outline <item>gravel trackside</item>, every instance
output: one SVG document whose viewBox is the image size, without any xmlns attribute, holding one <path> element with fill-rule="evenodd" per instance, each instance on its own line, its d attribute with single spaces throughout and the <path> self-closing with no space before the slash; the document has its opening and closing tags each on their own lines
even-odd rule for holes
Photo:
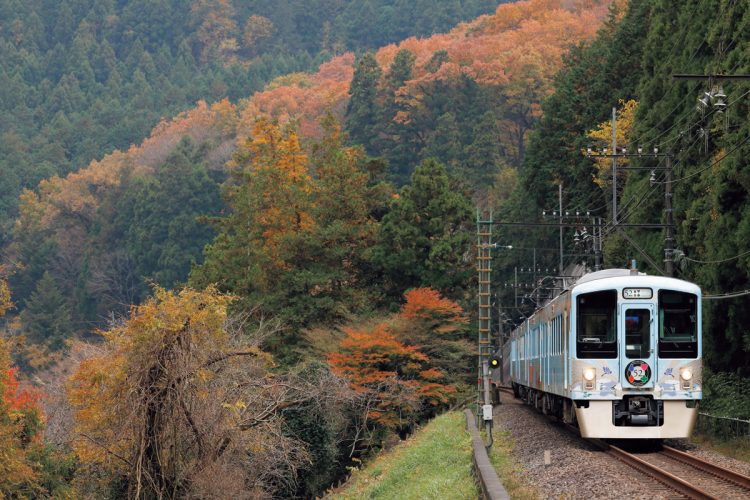
<svg viewBox="0 0 750 500">
<path fill-rule="evenodd" d="M 655 499 L 674 498 L 674 493 L 656 481 L 610 457 L 571 433 L 548 417 L 520 403 L 507 394 L 502 394 L 503 404 L 495 406 L 494 423 L 497 428 L 508 431 L 514 443 L 513 456 L 528 474 L 529 481 L 547 498 L 632 498 Z M 551 455 L 551 465 L 544 465 L 544 450 L 549 450 Z"/>
</svg>

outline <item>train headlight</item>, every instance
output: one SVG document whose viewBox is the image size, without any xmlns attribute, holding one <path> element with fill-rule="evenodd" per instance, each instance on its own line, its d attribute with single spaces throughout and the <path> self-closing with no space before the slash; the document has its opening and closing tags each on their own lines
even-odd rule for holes
<svg viewBox="0 0 750 500">
<path fill-rule="evenodd" d="M 583 370 L 584 386 L 584 390 L 593 390 L 595 387 L 596 369 L 588 367 Z"/>
<path fill-rule="evenodd" d="M 689 368 L 685 368 L 680 371 L 680 376 L 682 380 L 682 384 L 681 385 L 683 390 L 689 390 L 691 385 L 691 380 L 693 375 L 691 370 Z"/>
</svg>

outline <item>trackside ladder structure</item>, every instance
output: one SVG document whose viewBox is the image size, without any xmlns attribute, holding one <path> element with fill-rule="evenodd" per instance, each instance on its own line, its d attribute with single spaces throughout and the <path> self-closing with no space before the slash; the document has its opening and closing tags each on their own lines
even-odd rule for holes
<svg viewBox="0 0 750 500">
<path fill-rule="evenodd" d="M 477 214 L 477 260 L 478 282 L 478 397 L 478 403 L 482 409 L 483 421 L 489 424 L 491 430 L 492 408 L 490 397 L 489 376 L 489 360 L 493 353 L 493 347 L 491 335 L 491 295 L 490 288 L 492 265 L 492 248 L 496 247 L 492 240 L 493 215 L 492 211 L 483 215 L 478 209 Z"/>
</svg>

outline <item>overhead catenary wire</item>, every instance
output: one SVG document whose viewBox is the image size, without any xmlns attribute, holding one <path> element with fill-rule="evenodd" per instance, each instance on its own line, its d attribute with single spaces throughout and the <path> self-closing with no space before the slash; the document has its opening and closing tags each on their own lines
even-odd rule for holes
<svg viewBox="0 0 750 500">
<path fill-rule="evenodd" d="M 731 150 L 727 152 L 720 158 L 716 160 L 707 166 L 697 171 L 680 178 L 671 180 L 673 184 L 674 183 L 686 180 L 696 176 L 712 168 L 717 165 L 742 146 L 750 140 L 750 134 L 747 137 L 734 146 Z"/>
<path fill-rule="evenodd" d="M 740 297 L 750 295 L 750 290 L 742 290 L 744 291 L 730 292 L 723 294 L 715 294 L 703 295 L 702 298 L 704 300 L 719 300 Z"/>
<path fill-rule="evenodd" d="M 637 140 L 628 141 L 630 146 L 643 142 L 643 138 L 656 129 L 676 112 L 683 105 L 684 99 L 694 94 L 694 91 L 700 86 L 700 82 L 694 82 L 692 87 L 670 112 L 664 115 L 659 122 L 647 130 L 641 133 Z M 656 138 L 648 140 L 640 146 L 644 147 L 649 146 L 655 143 L 660 138 L 677 126 L 682 119 L 674 121 L 676 122 L 666 130 L 661 132 Z M 707 41 L 704 37 L 688 59 L 683 65 L 687 66 L 694 60 Z M 722 47 L 719 55 L 723 56 L 738 41 L 739 37 L 732 37 L 726 45 Z M 721 15 L 731 15 L 734 9 L 737 0 L 731 0 L 722 11 Z M 671 48 L 669 60 L 674 55 L 677 48 L 683 46 L 681 42 Z M 723 42 L 726 34 L 727 23 L 725 24 L 719 37 Z M 688 19 L 692 19 L 700 2 L 696 2 Z M 739 60 L 729 72 L 731 75 L 741 64 L 743 60 Z M 690 30 L 682 30 L 682 41 L 684 40 L 685 34 Z M 684 117 L 689 119 L 690 115 L 688 112 Z"/>
<path fill-rule="evenodd" d="M 647 199 L 656 192 L 660 190 L 660 184 L 664 183 L 660 181 L 655 181 L 651 188 L 651 189 L 641 195 L 639 199 L 631 207 L 630 203 L 635 199 L 634 195 L 626 204 L 625 210 L 628 210 L 623 214 L 621 211 L 621 221 L 624 221 L 635 213 L 635 212 L 643 203 Z M 605 228 L 607 234 L 611 233 L 616 228 L 609 223 Z M 684 151 L 685 152 L 690 150 L 697 143 L 698 139 L 697 137 Z M 680 164 L 680 160 L 678 160 L 673 167 L 673 169 Z M 660 178 L 664 178 L 664 174 L 660 174 Z M 662 159 L 656 166 L 661 165 Z"/>
<path fill-rule="evenodd" d="M 666 181 L 658 180 L 654 182 L 654 188 L 643 194 L 632 209 L 626 206 L 634 199 L 630 199 L 622 209 L 629 210 L 625 213 L 620 213 L 621 219 L 625 220 L 634 213 L 635 210 L 649 197 L 656 192 L 657 185 L 663 185 Z M 673 183 L 690 178 L 703 172 L 713 167 L 746 142 L 749 139 L 747 138 L 736 146 L 717 161 L 705 168 L 681 178 L 672 180 Z M 747 95 L 750 94 L 750 89 L 727 104 L 727 109 L 734 105 Z M 696 137 L 685 151 L 692 149 L 701 137 Z M 615 228 L 609 225 L 604 229 L 608 235 Z M 702 119 L 692 124 L 688 130 L 691 130 L 695 125 L 700 124 L 704 117 Z M 717 112 L 713 110 L 706 116 L 710 116 Z M 683 132 L 671 140 L 674 140 L 682 136 Z M 679 159 L 673 167 L 673 169 L 679 165 Z M 659 176 L 662 180 L 665 177 Z"/>
<path fill-rule="evenodd" d="M 645 132 L 637 139 L 629 140 L 628 144 L 631 148 L 635 147 L 639 147 L 647 148 L 657 143 L 659 139 L 677 127 L 684 121 L 690 121 L 692 112 L 685 113 L 681 118 L 677 120 L 668 128 L 660 133 L 654 138 L 640 144 L 642 138 L 660 125 L 684 104 L 684 100 L 694 94 L 695 90 L 699 87 L 701 82 L 697 80 L 693 86 L 669 113 L 662 118 L 658 123 Z M 658 143 L 658 147 L 663 148 L 681 137 L 682 133 L 690 132 L 695 127 L 701 125 L 702 122 L 715 114 L 719 113 L 719 109 L 714 109 L 704 114 L 696 120 L 689 124 L 682 132 L 671 139 Z M 727 109 L 749 93 L 750 89 L 726 105 Z M 739 67 L 740 63 L 739 61 L 728 73 L 734 72 Z M 731 45 L 736 40 L 732 40 Z"/>
<path fill-rule="evenodd" d="M 738 255 L 731 257 L 719 260 L 707 261 L 703 261 L 695 259 L 690 258 L 685 255 L 682 256 L 682 258 L 688 261 L 700 264 L 719 264 L 732 261 L 740 258 L 746 255 L 750 254 L 749 250 Z"/>
</svg>

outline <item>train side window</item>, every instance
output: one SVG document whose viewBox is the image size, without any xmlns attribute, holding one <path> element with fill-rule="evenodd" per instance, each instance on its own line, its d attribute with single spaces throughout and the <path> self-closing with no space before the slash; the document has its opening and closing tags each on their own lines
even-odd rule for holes
<svg viewBox="0 0 750 500">
<path fill-rule="evenodd" d="M 659 334 L 658 355 L 662 358 L 696 358 L 698 347 L 697 332 L 698 328 L 697 305 L 697 296 L 693 294 L 668 290 L 660 290 L 658 294 L 659 302 Z"/>
<path fill-rule="evenodd" d="M 576 345 L 577 357 L 582 359 L 601 358 L 617 358 L 616 325 L 616 316 L 617 294 L 616 290 L 606 290 L 579 295 L 577 299 L 576 324 Z"/>
</svg>

